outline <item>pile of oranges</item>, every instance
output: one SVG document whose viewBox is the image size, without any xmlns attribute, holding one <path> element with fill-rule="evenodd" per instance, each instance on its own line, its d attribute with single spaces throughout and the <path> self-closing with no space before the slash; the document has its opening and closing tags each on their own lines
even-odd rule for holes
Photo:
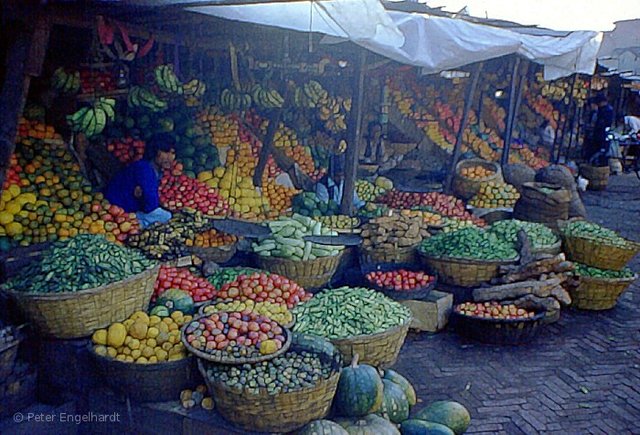
<svg viewBox="0 0 640 435">
<path fill-rule="evenodd" d="M 472 179 L 483 179 L 495 175 L 495 171 L 491 169 L 484 167 L 480 165 L 465 167 L 460 170 L 460 174 L 464 177 Z"/>
<path fill-rule="evenodd" d="M 230 245 L 236 242 L 237 238 L 233 235 L 221 233 L 213 229 L 203 233 L 197 234 L 193 240 L 189 239 L 185 242 L 187 246 L 204 247 L 208 248 L 211 247 L 217 247 Z"/>
</svg>

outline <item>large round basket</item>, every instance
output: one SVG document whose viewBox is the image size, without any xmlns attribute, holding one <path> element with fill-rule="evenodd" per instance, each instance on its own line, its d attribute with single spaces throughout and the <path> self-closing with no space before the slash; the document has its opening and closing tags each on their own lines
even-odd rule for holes
<svg viewBox="0 0 640 435">
<path fill-rule="evenodd" d="M 58 338 L 74 338 L 85 337 L 92 334 L 95 330 L 108 327 L 112 323 L 121 321 L 127 318 L 134 312 L 147 309 L 159 270 L 157 266 L 141 273 L 120 281 L 100 287 L 74 292 L 49 294 L 43 293 L 31 293 L 5 290 L 16 302 L 27 318 L 42 334 Z"/>
<path fill-rule="evenodd" d="M 640 244 L 628 240 L 625 247 L 620 247 L 603 244 L 590 239 L 567 235 L 563 229 L 567 223 L 559 222 L 561 236 L 565 252 L 569 260 L 581 263 L 590 266 L 598 268 L 619 271 L 623 269 L 629 262 L 640 250 Z"/>
<path fill-rule="evenodd" d="M 341 339 L 332 339 L 331 342 L 339 349 L 343 356 L 345 362 L 351 361 L 356 353 L 359 355 L 359 359 L 361 363 L 379 367 L 386 368 L 394 365 L 404 342 L 411 322 L 411 317 L 403 324 L 377 334 L 355 336 Z"/>
<path fill-rule="evenodd" d="M 571 306 L 578 309 L 587 310 L 607 310 L 613 308 L 616 304 L 619 297 L 627 288 L 632 283 L 639 277 L 635 274 L 633 277 L 625 278 L 601 278 L 581 276 L 577 287 L 569 288 L 572 301 Z"/>
<path fill-rule="evenodd" d="M 437 282 L 437 278 L 434 277 L 434 280 L 425 286 L 409 290 L 398 291 L 385 287 L 379 286 L 374 283 L 369 281 L 366 277 L 367 274 L 373 272 L 385 272 L 396 271 L 402 269 L 414 272 L 423 272 L 422 266 L 414 264 L 401 264 L 390 263 L 386 264 L 380 264 L 373 266 L 365 267 L 361 267 L 364 281 L 366 286 L 381 292 L 390 298 L 397 301 L 410 300 L 420 300 L 426 298 L 436 286 Z"/>
<path fill-rule="evenodd" d="M 212 312 L 208 312 L 207 308 L 214 306 L 219 303 L 229 303 L 233 302 L 233 299 L 225 299 L 227 300 L 218 299 L 216 300 L 212 300 L 203 302 L 197 306 L 197 313 L 199 316 L 208 315 L 214 312 L 219 312 L 215 310 L 211 311 Z M 295 324 L 295 315 L 292 314 L 293 320 L 286 324 L 282 324 L 282 327 L 287 328 L 285 329 L 291 330 Z"/>
<path fill-rule="evenodd" d="M 323 362 L 332 364 L 332 371 L 328 379 L 321 380 L 312 387 L 286 393 L 271 395 L 265 390 L 261 389 L 258 394 L 253 394 L 241 388 L 231 388 L 225 384 L 214 380 L 207 373 L 208 362 L 198 360 L 199 369 L 215 402 L 217 411 L 226 419 L 245 430 L 272 432 L 288 432 L 298 429 L 313 420 L 324 418 L 329 412 L 337 387 L 342 365 L 342 358 L 340 353 L 331 343 L 327 342 L 322 346 L 310 344 L 318 341 L 317 337 L 312 340 L 298 338 L 299 334 L 295 334 L 294 341 L 291 350 L 309 351 L 318 355 Z"/>
<path fill-rule="evenodd" d="M 219 263 L 226 263 L 234 256 L 237 250 L 237 243 L 216 247 L 199 247 L 193 246 L 188 248 L 189 252 L 204 261 Z"/>
<path fill-rule="evenodd" d="M 533 317 L 525 319 L 500 319 L 473 317 L 458 313 L 454 310 L 451 314 L 451 324 L 460 335 L 485 343 L 503 345 L 511 345 L 528 343 L 537 336 L 542 325 L 545 315 L 545 311 L 540 311 Z"/>
<path fill-rule="evenodd" d="M 359 248 L 360 267 L 369 267 L 380 264 L 397 263 L 404 263 L 408 264 L 416 262 L 416 246 L 411 246 L 392 249 L 385 249 L 375 248 L 373 249 Z"/>
<path fill-rule="evenodd" d="M 493 181 L 502 181 L 502 172 L 500 167 L 497 163 L 488 161 L 481 159 L 467 159 L 459 162 L 456 166 L 452 187 L 457 196 L 465 200 L 468 200 L 478 193 L 482 183 Z M 477 167 L 478 166 L 493 171 L 493 174 L 487 177 L 475 179 L 473 179 L 460 175 L 463 168 Z"/>
<path fill-rule="evenodd" d="M 608 165 L 600 167 L 588 165 L 580 165 L 580 174 L 589 181 L 587 188 L 591 190 L 605 190 L 607 187 L 610 173 L 610 169 Z"/>
<path fill-rule="evenodd" d="M 93 357 L 97 368 L 105 383 L 114 391 L 137 402 L 156 402 L 177 400 L 182 390 L 190 388 L 200 383 L 200 377 L 196 367 L 195 358 L 190 356 L 176 361 L 161 362 L 149 364 L 142 364 L 120 361 L 109 357 L 98 355 L 91 348 L 90 353 Z"/>
<path fill-rule="evenodd" d="M 314 290 L 322 288 L 331 280 L 337 269 L 343 254 L 341 251 L 338 255 L 327 257 L 320 257 L 313 260 L 300 261 L 274 257 L 257 256 L 258 268 L 289 278 L 307 290 Z"/>
<path fill-rule="evenodd" d="M 468 259 L 430 256 L 420 253 L 420 257 L 425 265 L 430 269 L 437 274 L 440 281 L 446 284 L 464 287 L 474 287 L 489 281 L 497 276 L 499 270 L 499 266 L 516 263 L 517 258 L 507 261 L 488 261 Z"/>
</svg>

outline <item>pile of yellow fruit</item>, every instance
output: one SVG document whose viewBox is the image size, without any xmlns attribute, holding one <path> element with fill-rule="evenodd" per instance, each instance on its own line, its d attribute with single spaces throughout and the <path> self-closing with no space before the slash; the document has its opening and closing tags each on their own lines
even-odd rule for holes
<svg viewBox="0 0 640 435">
<path fill-rule="evenodd" d="M 228 167 L 217 167 L 212 171 L 206 171 L 202 172 L 198 175 L 198 179 L 213 188 L 219 189 L 220 195 L 229 202 L 231 209 L 244 217 L 257 217 L 263 214 L 264 210 L 269 208 L 269 204 L 267 199 L 260 195 L 253 184 L 252 177 L 241 175 L 235 166 Z"/>
<path fill-rule="evenodd" d="M 270 302 L 256 302 L 250 299 L 243 301 L 222 302 L 206 306 L 204 309 L 205 314 L 211 314 L 215 312 L 241 312 L 248 309 L 255 313 L 263 315 L 283 325 L 290 324 L 293 320 L 293 314 L 288 310 L 287 306 Z"/>
<path fill-rule="evenodd" d="M 233 119 L 229 116 L 222 114 L 218 108 L 214 106 L 210 106 L 209 108 L 198 115 L 198 121 L 210 131 L 213 143 L 218 147 L 225 147 L 234 145 L 237 142 L 239 127 L 237 120 Z"/>
<path fill-rule="evenodd" d="M 512 208 L 521 195 L 514 186 L 503 182 L 491 182 L 486 182 L 481 184 L 479 191 L 469 202 L 469 205 L 480 208 Z"/>
<path fill-rule="evenodd" d="M 46 201 L 37 201 L 36 195 L 30 192 L 22 193 L 21 189 L 17 184 L 12 184 L 6 190 L 2 191 L 0 202 L 0 236 L 5 236 L 13 237 L 24 232 L 23 225 L 15 220 L 24 219 L 29 219 L 30 213 L 27 209 L 31 209 L 43 205 L 47 205 Z M 26 204 L 30 204 L 34 207 L 25 207 Z"/>
<path fill-rule="evenodd" d="M 423 210 L 416 210 L 402 209 L 400 212 L 401 215 L 409 217 L 420 217 L 425 225 L 432 226 L 443 226 L 445 222 L 444 221 L 441 215 L 429 211 Z"/>
<path fill-rule="evenodd" d="M 278 148 L 282 148 L 286 155 L 296 161 L 303 172 L 310 175 L 316 171 L 315 164 L 310 150 L 299 143 L 296 132 L 291 129 L 281 124 L 276 132 L 274 136 L 274 146 Z"/>
<path fill-rule="evenodd" d="M 476 165 L 478 166 L 465 167 L 460 170 L 460 174 L 464 177 L 472 179 L 481 179 L 489 177 L 494 175 L 495 171 L 484 167 L 480 165 Z"/>
<path fill-rule="evenodd" d="M 142 311 L 134 312 L 126 321 L 114 323 L 107 329 L 100 329 L 94 332 L 92 339 L 96 354 L 113 358 L 121 361 L 145 364 L 179 360 L 187 357 L 187 352 L 180 339 L 180 326 L 192 320 L 192 315 L 184 315 L 179 311 L 174 311 L 170 317 L 161 318 L 155 315 L 150 316 Z"/>
<path fill-rule="evenodd" d="M 276 183 L 275 179 L 263 177 L 263 182 L 262 191 L 264 196 L 268 200 L 270 207 L 267 217 L 278 217 L 284 212 L 291 209 L 292 205 L 292 198 L 300 192 L 296 189 L 281 185 Z"/>
</svg>

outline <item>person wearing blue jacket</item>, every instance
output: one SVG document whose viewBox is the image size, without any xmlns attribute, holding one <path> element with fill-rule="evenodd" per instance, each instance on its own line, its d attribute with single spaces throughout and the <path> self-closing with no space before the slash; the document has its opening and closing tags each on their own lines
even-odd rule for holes
<svg viewBox="0 0 640 435">
<path fill-rule="evenodd" d="M 322 201 L 327 203 L 331 200 L 340 205 L 342 199 L 344 187 L 344 154 L 332 156 L 330 162 L 329 173 L 319 180 L 316 186 L 316 196 Z M 353 203 L 355 208 L 358 209 L 366 204 L 360 199 L 354 190 L 354 196 Z"/>
<path fill-rule="evenodd" d="M 136 213 L 142 229 L 156 222 L 166 223 L 172 216 L 170 212 L 160 207 L 159 186 L 162 170 L 170 168 L 172 163 L 175 159 L 175 142 L 171 135 L 164 133 L 155 135 L 146 143 L 143 158 L 128 165 L 113 176 L 106 187 L 104 194 L 106 199 L 113 204 L 122 208 L 127 212 Z"/>
</svg>

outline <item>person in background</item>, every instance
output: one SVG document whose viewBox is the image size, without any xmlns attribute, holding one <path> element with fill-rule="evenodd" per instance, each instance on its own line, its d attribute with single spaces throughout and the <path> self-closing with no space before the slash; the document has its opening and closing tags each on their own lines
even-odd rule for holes
<svg viewBox="0 0 640 435">
<path fill-rule="evenodd" d="M 319 199 L 324 202 L 328 202 L 330 199 L 339 204 L 341 203 L 344 187 L 344 154 L 331 156 L 331 158 L 328 173 L 321 178 L 316 185 L 316 194 Z M 364 201 L 360 200 L 354 189 L 354 196 L 353 203 L 355 208 L 360 208 L 364 205 Z"/>
<path fill-rule="evenodd" d="M 595 101 L 598 107 L 598 111 L 593 133 L 593 141 L 591 149 L 588 152 L 587 159 L 590 160 L 594 157 L 594 155 L 602 150 L 607 150 L 607 134 L 612 125 L 614 119 L 613 108 L 608 102 L 607 98 L 602 94 L 596 96 Z"/>
<path fill-rule="evenodd" d="M 596 97 L 590 97 L 587 101 L 587 107 L 585 111 L 584 128 L 584 136 L 582 152 L 582 159 L 587 161 L 592 153 L 594 137 L 594 131 L 598 110 L 598 106 L 596 102 Z"/>
<path fill-rule="evenodd" d="M 544 147 L 548 148 L 552 148 L 555 140 L 555 132 L 553 128 L 550 124 L 548 120 L 544 120 L 540 126 L 540 134 L 542 141 Z"/>
<path fill-rule="evenodd" d="M 625 132 L 626 130 L 631 135 L 640 133 L 640 118 L 635 116 L 628 115 L 623 117 L 622 118 Z"/>
<path fill-rule="evenodd" d="M 113 176 L 106 187 L 104 194 L 106 199 L 128 212 L 135 212 L 142 227 L 145 228 L 153 223 L 159 222 L 165 223 L 173 216 L 170 212 L 160 207 L 159 192 L 159 182 L 162 175 L 162 170 L 170 168 L 175 158 L 175 142 L 171 135 L 164 133 L 155 135 L 146 143 L 143 158 L 128 165 Z"/>
</svg>

